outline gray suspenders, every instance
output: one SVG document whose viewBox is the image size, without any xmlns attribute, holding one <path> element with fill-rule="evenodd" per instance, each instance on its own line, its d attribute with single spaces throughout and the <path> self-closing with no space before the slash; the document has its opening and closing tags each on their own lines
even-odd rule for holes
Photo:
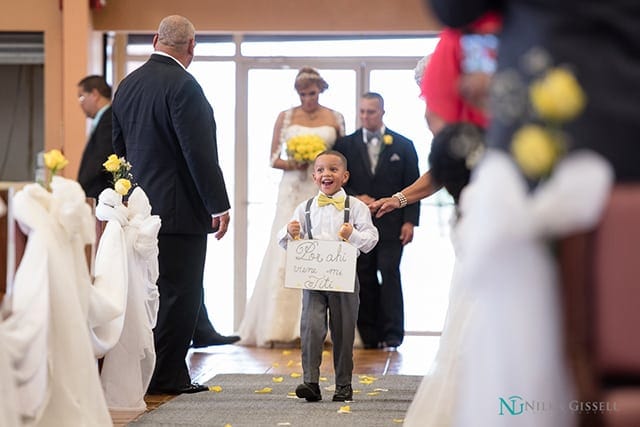
<svg viewBox="0 0 640 427">
<path fill-rule="evenodd" d="M 314 199 L 315 198 L 310 198 L 307 202 L 305 209 L 305 222 L 308 235 L 308 239 L 313 239 L 311 228 L 310 212 L 310 208 Z M 349 195 L 345 199 L 344 219 L 344 223 L 349 222 L 350 213 L 349 200 Z"/>
</svg>

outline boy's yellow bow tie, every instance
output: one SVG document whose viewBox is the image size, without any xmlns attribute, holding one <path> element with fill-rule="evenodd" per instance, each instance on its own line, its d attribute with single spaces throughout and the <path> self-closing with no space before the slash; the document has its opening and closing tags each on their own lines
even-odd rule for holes
<svg viewBox="0 0 640 427">
<path fill-rule="evenodd" d="M 335 206 L 340 211 L 344 210 L 345 206 L 345 198 L 341 196 L 342 197 L 337 197 L 333 198 L 329 197 L 324 194 L 320 194 L 318 198 L 318 206 L 321 207 L 331 204 Z"/>
</svg>

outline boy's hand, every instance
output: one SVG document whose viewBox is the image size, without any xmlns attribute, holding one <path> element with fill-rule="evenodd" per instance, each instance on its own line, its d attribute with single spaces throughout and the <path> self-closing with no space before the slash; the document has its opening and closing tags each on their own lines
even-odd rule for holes
<svg viewBox="0 0 640 427">
<path fill-rule="evenodd" d="M 338 233 L 338 235 L 342 240 L 347 241 L 352 233 L 353 232 L 353 228 L 352 224 L 348 223 L 344 223 L 341 227 Z"/>
<path fill-rule="evenodd" d="M 287 226 L 287 229 L 288 233 L 292 236 L 294 240 L 299 240 L 300 238 L 300 224 L 299 222 L 294 220 L 295 221 L 291 221 Z"/>
</svg>

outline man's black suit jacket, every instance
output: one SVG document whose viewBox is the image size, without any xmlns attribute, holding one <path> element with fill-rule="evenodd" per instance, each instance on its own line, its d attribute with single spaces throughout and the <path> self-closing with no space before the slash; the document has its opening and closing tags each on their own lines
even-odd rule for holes
<svg viewBox="0 0 640 427">
<path fill-rule="evenodd" d="M 91 134 L 89 139 L 84 149 L 78 173 L 78 181 L 84 190 L 87 197 L 92 197 L 97 199 L 99 195 L 104 189 L 112 186 L 112 175 L 104 169 L 103 164 L 107 159 L 108 156 L 114 153 L 112 141 L 112 108 L 108 107 L 103 113 L 96 127 Z"/>
<path fill-rule="evenodd" d="M 129 75 L 120 84 L 113 100 L 113 142 L 117 155 L 126 157 L 132 165 L 132 172 L 135 180 L 148 195 L 154 214 L 158 214 L 162 221 L 161 233 L 184 234 L 200 234 L 212 232 L 211 215 L 229 210 L 230 206 L 223 176 L 218 161 L 216 129 L 212 108 L 194 77 L 172 58 L 153 53 L 147 62 Z"/>
<path fill-rule="evenodd" d="M 387 145 L 382 142 L 381 150 L 376 168 L 375 174 L 371 172 L 370 161 L 366 145 L 363 140 L 363 130 L 359 129 L 352 134 L 343 137 L 337 140 L 333 148 L 347 157 L 350 178 L 344 187 L 348 194 L 355 195 L 367 194 L 376 199 L 389 196 L 413 183 L 419 176 L 418 160 L 416 151 L 412 141 L 386 128 L 385 135 L 390 135 L 393 139 L 391 144 Z M 419 222 L 420 203 L 414 203 L 403 209 L 395 210 L 378 219 L 374 218 L 374 224 L 378 229 L 380 236 L 380 240 L 397 240 L 403 223 L 409 222 L 417 226 Z"/>
</svg>

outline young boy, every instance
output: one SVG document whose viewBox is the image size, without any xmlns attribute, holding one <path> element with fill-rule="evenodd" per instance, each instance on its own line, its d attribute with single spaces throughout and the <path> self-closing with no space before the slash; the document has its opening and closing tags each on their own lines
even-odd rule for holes
<svg viewBox="0 0 640 427">
<path fill-rule="evenodd" d="M 348 180 L 347 161 L 341 153 L 334 151 L 326 151 L 319 154 L 314 161 L 313 178 L 320 191 L 310 204 L 306 200 L 295 209 L 292 221 L 278 234 L 280 246 L 286 247 L 289 240 L 297 239 L 344 240 L 355 246 L 360 251 L 367 253 L 375 246 L 378 240 L 378 230 L 373 226 L 369 209 L 364 203 L 353 197 L 346 198 L 346 194 L 342 187 Z M 304 382 L 296 388 L 296 395 L 310 402 L 322 400 L 318 383 L 324 342 L 327 332 L 327 310 L 328 308 L 332 342 L 336 387 L 333 401 L 345 401 L 352 400 L 353 391 L 351 384 L 353 365 L 352 355 L 359 302 L 359 285 L 356 277 L 354 293 L 304 289 L 301 322 L 301 345 L 303 376 Z M 348 209 L 348 220 L 344 209 Z"/>
</svg>

